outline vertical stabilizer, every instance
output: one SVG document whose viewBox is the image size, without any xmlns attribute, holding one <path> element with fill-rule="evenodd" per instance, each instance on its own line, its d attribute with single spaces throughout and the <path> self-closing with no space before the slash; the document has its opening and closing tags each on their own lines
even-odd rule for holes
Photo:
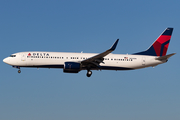
<svg viewBox="0 0 180 120">
<path fill-rule="evenodd" d="M 137 53 L 133 53 L 136 55 L 143 55 L 158 56 L 165 56 L 168 48 L 171 37 L 173 30 L 173 28 L 166 28 L 164 32 L 160 35 L 152 45 L 145 51 Z"/>
</svg>

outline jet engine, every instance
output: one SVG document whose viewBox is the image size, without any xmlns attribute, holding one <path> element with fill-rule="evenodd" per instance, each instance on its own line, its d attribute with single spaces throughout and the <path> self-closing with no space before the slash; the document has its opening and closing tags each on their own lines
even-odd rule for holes
<svg viewBox="0 0 180 120">
<path fill-rule="evenodd" d="M 78 73 L 81 69 L 81 64 L 76 62 L 66 62 L 65 61 L 64 66 L 63 72 L 68 73 Z"/>
</svg>

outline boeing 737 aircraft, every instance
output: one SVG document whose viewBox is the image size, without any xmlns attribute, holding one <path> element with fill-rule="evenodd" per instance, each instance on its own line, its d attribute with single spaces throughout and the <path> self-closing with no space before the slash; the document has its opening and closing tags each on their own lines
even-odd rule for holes
<svg viewBox="0 0 180 120">
<path fill-rule="evenodd" d="M 91 70 L 131 70 L 149 67 L 153 67 L 163 63 L 167 62 L 169 58 L 175 54 L 176 53 L 174 53 L 167 55 L 166 54 L 172 34 L 173 28 L 166 28 L 165 30 L 157 39 L 147 50 L 140 52 L 128 55 L 129 54 L 113 54 L 110 52 L 114 51 L 118 43 L 119 39 L 117 39 L 110 49 L 106 50 L 106 51 L 99 54 L 91 53 L 78 53 L 56 52 L 39 52 L 35 51 L 31 52 L 21 52 L 13 54 L 3 60 L 3 62 L 12 66 L 19 69 L 17 73 L 21 73 L 20 67 L 25 67 L 47 68 L 63 68 L 63 71 L 67 73 L 77 73 L 82 70 L 87 70 L 87 77 L 89 77 L 93 74 Z"/>
</svg>

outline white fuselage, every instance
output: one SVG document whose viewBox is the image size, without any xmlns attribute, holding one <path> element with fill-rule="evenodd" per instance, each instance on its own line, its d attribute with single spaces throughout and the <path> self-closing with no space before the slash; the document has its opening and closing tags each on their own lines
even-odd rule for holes
<svg viewBox="0 0 180 120">
<path fill-rule="evenodd" d="M 16 53 L 4 59 L 3 61 L 8 64 L 12 66 L 25 67 L 29 67 L 48 68 L 64 68 L 64 63 L 67 62 L 79 62 L 79 63 L 84 60 L 94 56 L 98 54 L 92 53 L 77 53 L 57 52 L 39 52 L 33 51 L 35 52 L 22 52 Z M 154 60 L 158 57 L 156 56 L 136 55 L 120 54 L 110 54 L 106 56 L 105 56 L 103 62 L 98 65 L 101 67 L 97 68 L 91 68 L 93 69 L 112 70 L 129 70 L 143 68 L 152 66 L 152 67 L 163 63 L 167 61 Z M 83 68 L 82 66 L 82 70 L 87 68 Z"/>
<path fill-rule="evenodd" d="M 87 77 L 89 77 L 93 74 L 91 70 L 130 70 L 143 68 L 152 66 L 153 67 L 159 64 L 165 63 L 171 56 L 175 55 L 175 53 L 174 53 L 167 55 L 166 54 L 171 37 L 173 29 L 174 28 L 166 28 L 165 30 L 155 41 L 147 50 L 130 55 L 126 54 L 113 54 L 111 53 L 115 50 L 119 40 L 118 38 L 111 47 L 105 51 L 101 53 L 95 54 L 97 53 L 84 53 L 52 52 L 39 52 L 35 51 L 27 52 L 21 52 L 13 54 L 9 57 L 6 58 L 2 61 L 14 67 L 19 69 L 17 73 L 21 73 L 20 67 L 27 67 L 48 68 L 63 68 L 63 72 L 68 73 L 77 73 L 82 70 L 87 70 Z"/>
</svg>

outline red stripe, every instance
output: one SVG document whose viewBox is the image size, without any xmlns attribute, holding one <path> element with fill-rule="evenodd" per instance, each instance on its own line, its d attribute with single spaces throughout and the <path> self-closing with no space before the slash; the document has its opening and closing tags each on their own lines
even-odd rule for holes
<svg viewBox="0 0 180 120">
<path fill-rule="evenodd" d="M 166 35 L 162 35 L 154 42 L 153 47 L 155 51 L 157 56 L 160 56 L 161 49 L 161 45 L 167 41 L 171 39 L 171 36 Z M 168 47 L 169 44 L 165 45 L 165 47 L 163 49 L 163 55 L 167 55 L 166 54 Z"/>
<path fill-rule="evenodd" d="M 169 45 L 169 43 L 165 45 L 163 51 L 163 55 L 161 56 L 165 56 Z"/>
<path fill-rule="evenodd" d="M 171 39 L 171 36 L 163 35 L 162 35 L 155 41 L 157 41 L 162 44 L 167 41 Z"/>
</svg>

